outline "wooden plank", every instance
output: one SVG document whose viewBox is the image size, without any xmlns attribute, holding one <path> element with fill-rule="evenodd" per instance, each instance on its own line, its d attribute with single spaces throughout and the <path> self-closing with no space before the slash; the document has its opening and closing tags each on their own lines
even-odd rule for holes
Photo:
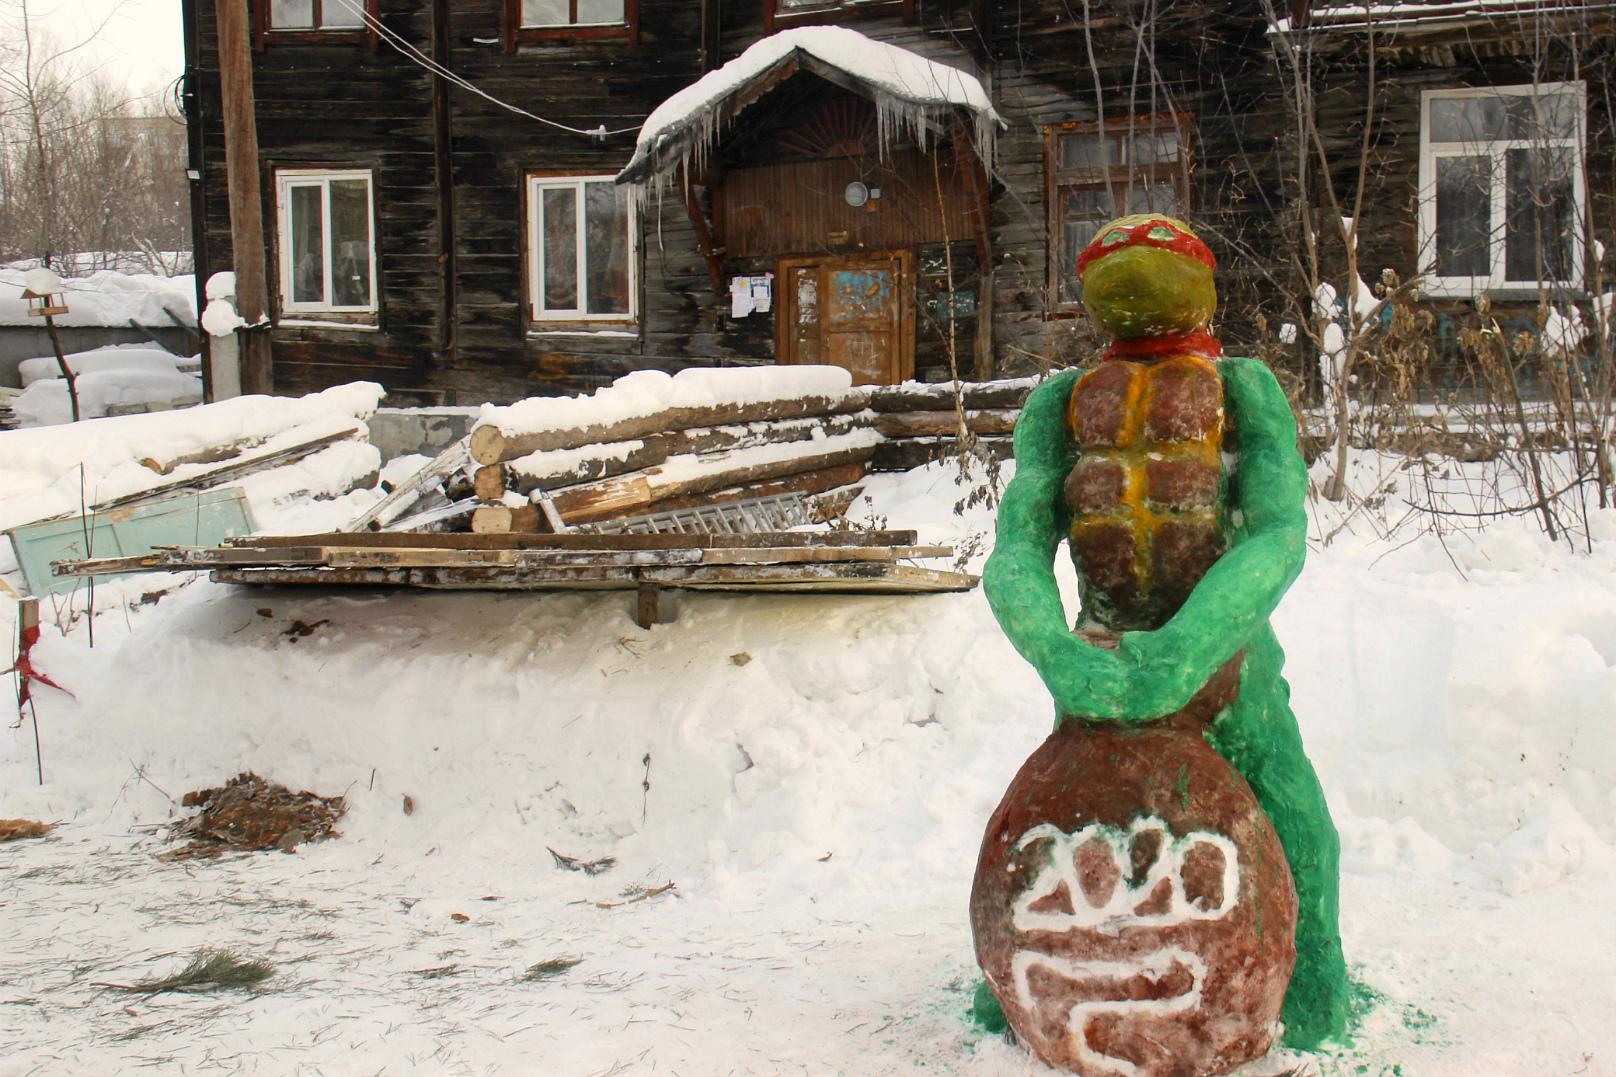
<svg viewBox="0 0 1616 1077">
<path fill-rule="evenodd" d="M 416 502 L 426 489 L 469 464 L 469 437 L 460 439 L 448 447 L 380 501 L 373 505 L 351 523 L 349 529 L 355 533 L 382 526 L 395 519 Z"/>
<path fill-rule="evenodd" d="M 320 548 L 515 549 L 540 548 L 590 550 L 701 548 L 722 549 L 755 547 L 830 546 L 908 546 L 916 544 L 918 533 L 912 530 L 824 530 L 812 531 L 762 532 L 743 534 L 537 534 L 479 535 L 464 533 L 328 533 L 287 536 L 253 535 L 230 540 L 229 548 L 270 550 L 288 547 Z"/>
<path fill-rule="evenodd" d="M 879 414 L 874 424 L 876 430 L 888 438 L 905 438 L 935 436 L 950 436 L 958 433 L 960 419 L 957 412 L 951 409 L 934 411 L 892 412 Z M 1020 410 L 995 409 L 978 411 L 966 411 L 964 416 L 966 428 L 972 433 L 980 435 L 1003 435 L 1012 433 Z"/>
<path fill-rule="evenodd" d="M 655 502 L 747 483 L 759 482 L 789 475 L 868 461 L 877 447 L 873 444 L 825 452 L 812 451 L 820 442 L 805 442 L 806 453 L 786 458 L 687 475 L 680 469 L 651 468 L 641 473 L 553 491 L 552 496 L 556 508 L 569 523 L 573 525 L 640 513 Z"/>
<path fill-rule="evenodd" d="M 535 431 L 505 429 L 493 424 L 477 426 L 471 433 L 471 457 L 480 464 L 504 462 L 538 452 L 625 441 L 665 432 L 694 428 L 847 413 L 864 409 L 865 395 L 854 391 L 835 397 L 813 396 L 696 408 L 674 408 L 609 423 Z"/>
<path fill-rule="evenodd" d="M 951 546 L 930 546 L 816 547 L 710 550 L 703 551 L 700 563 L 707 565 L 741 565 L 875 561 L 953 556 L 954 551 Z"/>
</svg>

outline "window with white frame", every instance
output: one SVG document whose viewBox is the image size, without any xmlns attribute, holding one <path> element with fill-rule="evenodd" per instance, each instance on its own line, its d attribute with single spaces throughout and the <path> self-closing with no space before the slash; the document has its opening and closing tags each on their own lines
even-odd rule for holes
<svg viewBox="0 0 1616 1077">
<path fill-rule="evenodd" d="M 530 175 L 527 182 L 529 289 L 531 315 L 534 322 L 631 322 L 635 315 L 635 249 L 634 206 L 629 190 L 614 183 L 611 176 L 558 176 Z"/>
<path fill-rule="evenodd" d="M 372 173 L 368 170 L 283 170 L 276 173 L 277 188 L 281 310 L 283 314 L 372 314 L 377 310 Z"/>
<path fill-rule="evenodd" d="M 1585 179 L 1583 167 L 1585 100 L 1580 82 L 1461 90 L 1427 91 L 1422 98 L 1419 225 L 1420 267 L 1428 293 L 1467 297 L 1488 291 L 1578 286 L 1583 270 Z"/>
</svg>

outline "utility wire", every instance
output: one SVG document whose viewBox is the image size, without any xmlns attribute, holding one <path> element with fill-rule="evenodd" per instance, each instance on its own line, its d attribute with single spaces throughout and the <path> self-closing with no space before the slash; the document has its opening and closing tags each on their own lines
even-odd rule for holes
<svg viewBox="0 0 1616 1077">
<path fill-rule="evenodd" d="M 357 15 L 392 48 L 409 60 L 452 83 L 506 110 L 562 131 L 603 141 L 608 137 L 640 130 L 643 124 L 609 131 L 603 124 L 593 129 L 581 129 L 543 117 L 494 96 L 429 57 L 370 13 L 361 0 L 336 0 L 350 12 Z"/>
</svg>

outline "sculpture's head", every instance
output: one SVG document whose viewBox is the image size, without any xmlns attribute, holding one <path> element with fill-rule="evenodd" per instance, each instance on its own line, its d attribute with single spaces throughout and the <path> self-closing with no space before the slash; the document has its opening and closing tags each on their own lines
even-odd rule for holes
<svg viewBox="0 0 1616 1077">
<path fill-rule="evenodd" d="M 1161 335 L 1187 333 L 1203 327 L 1217 306 L 1213 274 L 1215 259 L 1207 245 L 1183 222 L 1157 213 L 1122 217 L 1102 227 L 1077 259 L 1077 275 L 1083 287 L 1083 305 L 1096 324 L 1115 337 L 1126 340 Z"/>
</svg>

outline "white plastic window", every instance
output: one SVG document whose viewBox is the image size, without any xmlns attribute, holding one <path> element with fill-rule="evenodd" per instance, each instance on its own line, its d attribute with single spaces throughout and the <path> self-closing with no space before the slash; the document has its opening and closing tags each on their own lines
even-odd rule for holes
<svg viewBox="0 0 1616 1077">
<path fill-rule="evenodd" d="M 378 309 L 375 264 L 373 185 L 369 170 L 324 171 L 294 170 L 277 172 L 278 220 L 281 307 L 284 313 L 373 313 Z"/>
<path fill-rule="evenodd" d="M 527 181 L 529 292 L 533 321 L 584 321 L 631 322 L 636 312 L 634 203 L 629 190 L 614 183 L 612 176 L 532 176 Z"/>
<path fill-rule="evenodd" d="M 1583 85 L 1577 82 L 1464 90 L 1427 91 L 1422 98 L 1419 221 L 1419 263 L 1426 290 L 1435 295 L 1468 296 L 1490 291 L 1576 286 L 1581 282 L 1584 262 L 1586 190 L 1583 166 L 1586 110 Z"/>
</svg>

